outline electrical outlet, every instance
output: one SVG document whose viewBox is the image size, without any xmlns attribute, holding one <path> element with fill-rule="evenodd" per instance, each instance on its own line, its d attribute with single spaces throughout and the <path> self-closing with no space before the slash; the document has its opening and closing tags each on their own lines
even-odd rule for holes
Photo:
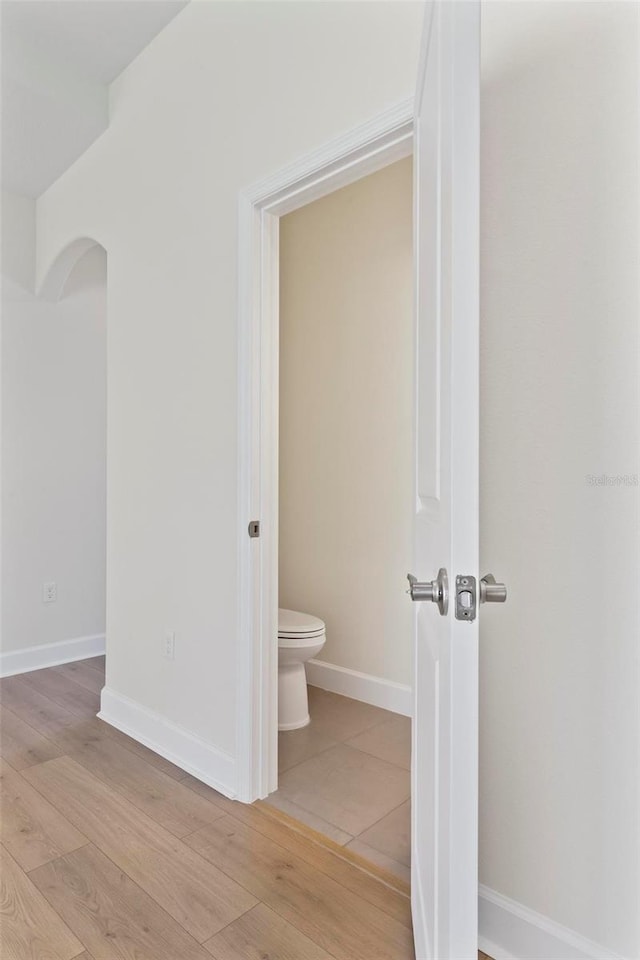
<svg viewBox="0 0 640 960">
<path fill-rule="evenodd" d="M 163 655 L 166 659 L 173 660 L 175 657 L 175 632 L 171 631 L 166 631 L 164 636 L 163 649 Z"/>
<path fill-rule="evenodd" d="M 42 597 L 43 603 L 49 603 L 57 601 L 57 586 L 56 582 L 50 581 L 52 582 L 45 582 L 43 585 L 43 592 Z"/>
</svg>

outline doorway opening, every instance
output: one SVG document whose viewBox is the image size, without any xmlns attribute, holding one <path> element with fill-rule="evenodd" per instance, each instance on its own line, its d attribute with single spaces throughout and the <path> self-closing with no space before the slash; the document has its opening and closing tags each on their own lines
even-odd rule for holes
<svg viewBox="0 0 640 960">
<path fill-rule="evenodd" d="M 413 611 L 402 586 L 412 549 L 414 324 L 413 315 L 412 157 L 406 157 L 282 217 L 279 223 L 279 456 L 278 789 L 266 802 L 408 883 L 410 876 L 410 797 Z"/>
<path fill-rule="evenodd" d="M 410 603 L 404 612 L 405 630 L 398 623 L 392 650 L 394 605 L 373 596 L 388 578 L 383 557 L 394 549 L 381 534 L 378 581 L 362 614 L 365 628 L 356 630 L 355 601 L 349 618 L 349 587 L 357 582 L 361 597 L 367 592 L 365 569 L 355 570 L 349 582 L 346 556 L 339 598 L 321 605 L 295 587 L 289 575 L 299 565 L 290 546 L 305 547 L 304 523 L 294 519 L 309 492 L 304 475 L 293 480 L 299 494 L 290 496 L 279 488 L 288 472 L 281 458 L 289 457 L 304 435 L 305 398 L 285 402 L 280 390 L 289 388 L 280 378 L 298 366 L 281 358 L 282 345 L 292 340 L 281 327 L 287 298 L 284 257 L 299 246 L 291 231 L 326 203 L 333 205 L 377 195 L 383 182 L 403 187 L 408 199 L 404 229 L 408 310 L 405 346 L 414 355 L 412 316 L 412 174 L 413 132 L 412 103 L 408 102 L 249 192 L 241 200 L 240 241 L 241 289 L 247 297 L 240 305 L 241 447 L 240 451 L 241 521 L 245 531 L 255 519 L 260 522 L 260 536 L 247 536 L 240 556 L 240 590 L 239 705 L 240 755 L 245 760 L 238 772 L 238 795 L 247 801 L 266 798 L 299 821 L 393 873 L 405 883 L 408 879 L 411 711 L 411 653 L 413 618 Z M 326 627 L 327 655 L 317 652 L 309 666 L 311 724 L 278 734 L 279 614 L 283 608 L 312 615 Z M 394 478 L 375 435 L 394 428 L 381 422 L 384 406 L 382 373 L 395 341 L 389 301 L 386 326 L 370 317 L 369 337 L 377 339 L 379 393 L 369 391 L 370 417 L 360 416 L 360 432 L 350 432 L 355 456 L 375 455 L 368 473 Z M 371 800 L 358 818 L 345 814 L 350 798 L 337 797 L 337 807 L 326 816 L 310 808 L 314 777 L 348 786 L 347 769 L 357 784 L 359 763 L 361 769 L 360 790 L 371 776 L 365 791 Z M 348 471 L 349 429 L 338 410 L 350 401 L 348 349 L 342 351 L 342 396 L 326 406 L 326 436 L 342 431 L 341 470 L 333 473 L 337 494 L 340 474 Z M 334 343 L 325 344 L 326 362 L 336 358 L 341 337 L 352 338 L 348 348 L 358 355 L 358 342 L 367 332 L 366 316 L 359 330 L 353 325 L 333 323 Z M 394 362 L 393 378 L 406 392 L 402 429 L 407 446 L 411 443 L 413 368 L 405 378 Z M 375 544 L 374 503 L 353 525 L 351 544 L 368 551 L 364 525 Z M 292 787 L 278 792 L 279 776 L 288 781 L 311 774 L 306 799 Z M 359 246 L 347 213 L 339 231 L 356 252 Z M 343 501 L 330 520 L 336 530 L 346 527 L 348 507 Z M 406 601 L 401 585 L 407 553 L 404 558 L 389 589 Z M 282 421 L 285 409 L 295 412 L 297 440 Z M 310 429 L 306 441 L 317 450 L 326 443 Z M 344 652 L 346 634 L 360 646 L 360 654 Z M 349 496 L 356 505 L 364 492 L 355 483 Z M 385 628 L 373 636 L 369 621 L 375 617 Z M 346 660 L 324 667 L 331 660 L 341 648 Z M 385 827 L 396 836 L 390 848 L 384 841 Z M 343 768 L 322 772 L 324 764 L 332 761 Z M 376 383 L 375 371 L 366 371 L 367 386 Z M 378 792 L 386 796 L 381 806 L 372 801 Z M 317 345 L 310 347 L 317 361 L 323 363 Z M 357 393 L 365 411 L 367 390 Z M 367 664 L 356 657 L 368 652 L 372 654 Z M 322 525 L 321 511 L 316 511 L 314 523 Z M 411 488 L 404 507 L 410 514 Z M 371 303 L 384 316 L 384 304 Z M 364 835 L 378 823 L 380 832 Z M 343 301 L 345 314 L 355 305 Z"/>
</svg>

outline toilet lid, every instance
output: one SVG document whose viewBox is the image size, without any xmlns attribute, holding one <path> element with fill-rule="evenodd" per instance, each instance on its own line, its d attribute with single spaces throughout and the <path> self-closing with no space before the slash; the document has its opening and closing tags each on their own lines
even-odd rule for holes
<svg viewBox="0 0 640 960">
<path fill-rule="evenodd" d="M 301 637 L 316 636 L 322 634 L 325 629 L 325 625 L 322 620 L 310 614 L 279 608 L 278 637 Z"/>
</svg>

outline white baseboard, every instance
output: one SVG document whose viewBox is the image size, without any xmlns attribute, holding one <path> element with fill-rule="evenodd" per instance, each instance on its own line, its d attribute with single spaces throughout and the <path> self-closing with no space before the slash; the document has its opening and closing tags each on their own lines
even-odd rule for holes
<svg viewBox="0 0 640 960">
<path fill-rule="evenodd" d="M 479 890 L 479 948 L 495 960 L 623 960 L 623 958 L 568 928 L 481 884 Z"/>
<path fill-rule="evenodd" d="M 235 759 L 220 751 L 194 734 L 134 701 L 106 687 L 101 691 L 101 708 L 98 717 L 144 745 L 179 767 L 231 799 L 237 799 L 237 767 Z"/>
<path fill-rule="evenodd" d="M 306 664 L 307 682 L 311 685 L 406 716 L 413 716 L 413 693 L 411 687 L 314 659 L 310 659 Z"/>
<path fill-rule="evenodd" d="M 100 634 L 92 636 L 83 637 L 34 646 L 21 650 L 0 652 L 0 677 L 6 677 L 105 654 L 105 634 Z"/>
</svg>

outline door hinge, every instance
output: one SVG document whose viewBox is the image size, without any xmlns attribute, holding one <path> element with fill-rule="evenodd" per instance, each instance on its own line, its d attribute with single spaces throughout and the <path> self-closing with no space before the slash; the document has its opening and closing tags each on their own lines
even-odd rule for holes
<svg viewBox="0 0 640 960">
<path fill-rule="evenodd" d="M 248 528 L 248 533 L 250 538 L 260 538 L 260 521 L 254 520 L 249 523 Z"/>
</svg>

